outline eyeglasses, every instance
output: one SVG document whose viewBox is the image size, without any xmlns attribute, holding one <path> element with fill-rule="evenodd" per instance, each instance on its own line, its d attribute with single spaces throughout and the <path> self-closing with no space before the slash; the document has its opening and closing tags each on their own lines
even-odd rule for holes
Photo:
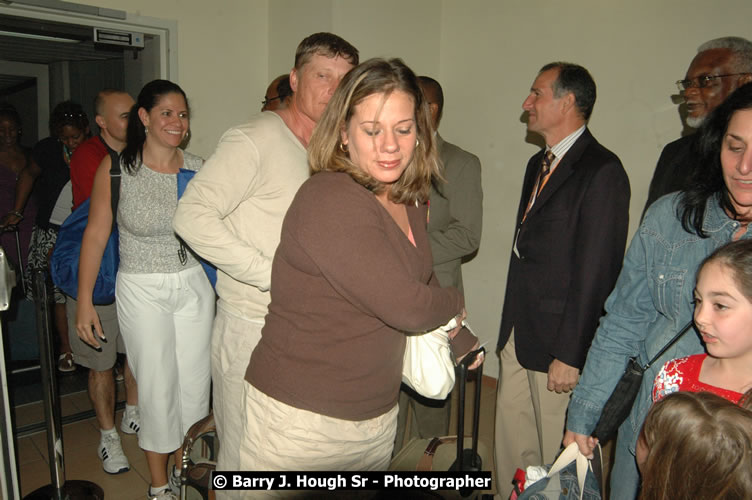
<svg viewBox="0 0 752 500">
<path fill-rule="evenodd" d="M 705 75 L 692 79 L 678 80 L 676 84 L 680 92 L 683 92 L 693 87 L 701 89 L 710 86 L 711 82 L 716 79 L 727 77 L 746 75 L 751 74 L 748 72 L 720 75 Z"/>
<path fill-rule="evenodd" d="M 265 97 L 261 102 L 263 106 L 266 106 L 273 101 L 281 98 L 280 96 L 276 96 L 276 97 L 269 98 Z"/>
</svg>

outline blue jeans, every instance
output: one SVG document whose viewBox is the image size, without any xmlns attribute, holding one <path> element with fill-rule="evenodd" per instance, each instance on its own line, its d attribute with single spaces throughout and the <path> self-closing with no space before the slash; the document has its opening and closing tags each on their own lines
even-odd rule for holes
<svg viewBox="0 0 752 500">
<path fill-rule="evenodd" d="M 636 463 L 635 457 L 630 451 L 628 446 L 629 444 L 626 439 L 617 439 L 615 450 L 615 458 L 611 472 L 610 489 L 610 500 L 633 500 L 637 497 L 640 481 L 640 475 Z"/>
</svg>

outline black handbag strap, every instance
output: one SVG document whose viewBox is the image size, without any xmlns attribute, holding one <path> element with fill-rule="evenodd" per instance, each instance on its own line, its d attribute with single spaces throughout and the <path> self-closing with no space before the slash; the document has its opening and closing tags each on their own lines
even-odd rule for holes
<svg viewBox="0 0 752 500">
<path fill-rule="evenodd" d="M 691 320 L 660 350 L 646 365 L 643 366 L 643 370 L 645 371 L 677 341 L 683 335 L 693 326 L 693 320 Z"/>
<path fill-rule="evenodd" d="M 120 158 L 118 153 L 110 147 L 102 140 L 109 153 L 111 160 L 110 176 L 112 221 L 112 226 L 111 231 L 114 231 L 116 224 L 117 210 L 119 201 L 121 177 Z"/>
<path fill-rule="evenodd" d="M 605 498 L 605 479 L 603 471 L 603 463 L 601 443 L 597 443 L 593 452 L 594 458 L 590 461 L 591 469 L 600 489 L 601 498 Z"/>
</svg>

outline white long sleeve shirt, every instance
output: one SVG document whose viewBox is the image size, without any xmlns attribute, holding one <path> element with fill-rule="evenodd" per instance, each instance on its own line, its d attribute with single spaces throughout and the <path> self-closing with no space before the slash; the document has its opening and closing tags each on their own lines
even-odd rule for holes
<svg viewBox="0 0 752 500">
<path fill-rule="evenodd" d="M 195 252 L 217 266 L 219 270 L 216 289 L 220 299 L 218 306 L 237 316 L 250 320 L 263 321 L 270 299 L 269 293 L 272 260 L 280 239 L 282 221 L 300 185 L 309 177 L 306 150 L 277 114 L 272 112 L 264 112 L 254 117 L 249 123 L 230 129 L 223 135 L 215 151 L 190 183 L 179 203 L 173 222 L 174 229 Z"/>
</svg>

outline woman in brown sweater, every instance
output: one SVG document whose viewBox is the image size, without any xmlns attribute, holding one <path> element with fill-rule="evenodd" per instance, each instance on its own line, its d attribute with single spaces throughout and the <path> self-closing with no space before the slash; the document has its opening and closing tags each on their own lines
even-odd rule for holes
<svg viewBox="0 0 752 500">
<path fill-rule="evenodd" d="M 272 269 L 271 302 L 260 342 L 252 355 L 246 374 L 244 427 L 239 466 L 240 470 L 384 470 L 388 466 L 396 430 L 397 408 L 406 332 L 429 331 L 465 314 L 462 295 L 455 288 L 440 288 L 432 270 L 432 259 L 426 232 L 430 178 L 438 172 L 435 144 L 429 126 L 428 109 L 413 72 L 400 60 L 372 59 L 351 70 L 338 86 L 310 141 L 309 158 L 313 176 L 302 185 L 286 215 Z M 457 329 L 450 334 L 455 355 L 465 355 L 478 341 L 466 329 Z"/>
</svg>

